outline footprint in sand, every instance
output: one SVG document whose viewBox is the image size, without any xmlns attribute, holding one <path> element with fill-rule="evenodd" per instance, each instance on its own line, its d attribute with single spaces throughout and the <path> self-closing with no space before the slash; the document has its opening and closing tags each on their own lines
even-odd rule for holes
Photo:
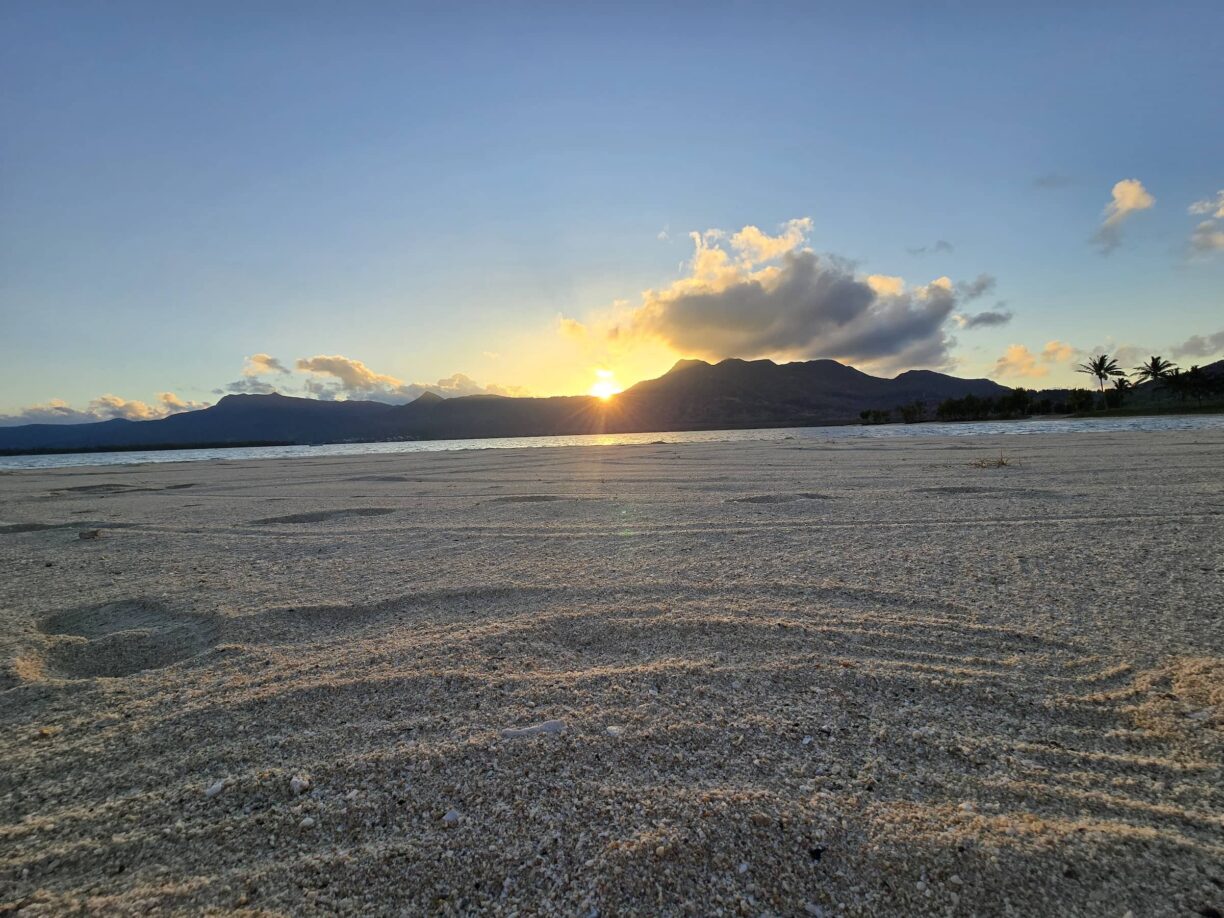
<svg viewBox="0 0 1224 918">
<path fill-rule="evenodd" d="M 40 531 L 61 528 L 55 524 L 31 523 L 20 523 L 0 526 L 0 534 L 16 534 Z"/>
<path fill-rule="evenodd" d="M 802 492 L 791 494 L 770 494 L 726 499 L 730 502 L 760 504 L 771 504 L 786 503 L 804 500 L 808 501 L 821 500 L 831 500 L 833 496 L 812 492 Z"/>
<path fill-rule="evenodd" d="M 0 535 L 9 534 L 17 534 L 55 530 L 78 529 L 85 527 L 111 529 L 131 528 L 134 524 L 83 520 L 71 523 L 21 523 L 4 525 L 0 526 Z"/>
<path fill-rule="evenodd" d="M 579 498 L 550 495 L 515 495 L 502 497 L 493 498 L 485 502 L 491 504 L 537 503 L 570 500 L 575 500 Z"/>
<path fill-rule="evenodd" d="M 394 508 L 348 508 L 328 511 L 319 511 L 260 519 L 250 521 L 250 525 L 297 524 L 324 522 L 335 519 L 378 516 L 395 512 Z"/>
<path fill-rule="evenodd" d="M 142 492 L 175 491 L 195 487 L 197 483 L 185 483 L 153 487 L 115 483 L 76 486 L 54 489 L 51 494 L 72 494 L 95 495 L 120 494 Z"/>
<path fill-rule="evenodd" d="M 46 671 L 53 676 L 70 679 L 101 677 L 120 677 L 146 670 L 164 667 L 200 653 L 215 644 L 219 635 L 219 621 L 212 616 L 176 611 L 156 600 L 133 599 L 71 609 L 51 615 L 38 623 L 39 630 L 52 638 L 44 659 Z"/>
</svg>

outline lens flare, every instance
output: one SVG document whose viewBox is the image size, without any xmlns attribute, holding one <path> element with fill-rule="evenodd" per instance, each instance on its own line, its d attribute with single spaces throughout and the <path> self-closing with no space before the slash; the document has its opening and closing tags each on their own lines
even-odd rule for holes
<svg viewBox="0 0 1224 918">
<path fill-rule="evenodd" d="M 596 369 L 596 375 L 597 379 L 588 390 L 589 394 L 606 401 L 622 391 L 620 384 L 616 381 L 614 373 L 610 370 L 604 369 Z"/>
</svg>

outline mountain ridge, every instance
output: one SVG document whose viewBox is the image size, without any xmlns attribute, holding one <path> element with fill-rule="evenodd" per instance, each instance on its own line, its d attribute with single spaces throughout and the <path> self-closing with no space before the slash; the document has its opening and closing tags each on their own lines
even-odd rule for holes
<svg viewBox="0 0 1224 918">
<path fill-rule="evenodd" d="M 999 396 L 1011 390 L 986 379 L 968 380 L 928 370 L 906 371 L 893 378 L 877 377 L 830 359 L 786 363 L 730 358 L 716 363 L 691 359 L 681 360 L 660 377 L 639 382 L 607 401 L 589 395 L 522 398 L 477 395 L 445 399 L 428 392 L 409 403 L 396 405 L 364 400 L 328 401 L 284 395 L 229 394 L 210 407 L 145 421 L 118 419 L 66 425 L 36 424 L 0 428 L 0 450 L 26 450 L 131 448 L 140 446 L 270 441 L 302 444 L 405 439 L 445 439 L 817 425 L 856 422 L 860 412 L 922 401 L 932 405 L 944 399 L 968 395 Z"/>
</svg>

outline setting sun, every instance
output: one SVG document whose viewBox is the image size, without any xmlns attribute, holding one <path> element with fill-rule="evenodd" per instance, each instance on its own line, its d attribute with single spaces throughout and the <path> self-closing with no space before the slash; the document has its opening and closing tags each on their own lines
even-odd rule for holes
<svg viewBox="0 0 1224 918">
<path fill-rule="evenodd" d="M 622 387 L 617 381 L 613 372 L 605 369 L 597 369 L 596 373 L 597 379 L 588 390 L 590 395 L 606 400 L 622 391 Z"/>
</svg>

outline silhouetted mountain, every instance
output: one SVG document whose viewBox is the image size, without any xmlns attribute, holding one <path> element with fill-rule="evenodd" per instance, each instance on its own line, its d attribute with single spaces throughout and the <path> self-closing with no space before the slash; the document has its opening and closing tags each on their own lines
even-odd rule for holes
<svg viewBox="0 0 1224 918">
<path fill-rule="evenodd" d="M 643 429 L 714 429 L 722 427 L 797 426 L 855 421 L 864 409 L 891 409 L 921 400 L 930 408 L 946 398 L 1002 395 L 1011 390 L 987 379 L 966 380 L 930 371 L 908 371 L 892 379 L 876 377 L 830 359 L 778 365 L 768 360 L 727 359 L 715 365 L 697 360 L 681 360 L 664 376 L 637 384 L 616 398 L 626 414 L 653 418 L 657 425 Z"/>
<path fill-rule="evenodd" d="M 1010 390 L 987 379 L 967 380 L 929 371 L 909 371 L 891 379 L 875 377 L 829 359 L 778 365 L 768 360 L 726 360 L 714 365 L 698 360 L 682 360 L 660 378 L 644 381 L 606 402 L 593 397 L 513 398 L 486 395 L 444 399 L 429 393 L 406 405 L 394 406 L 365 401 L 331 402 L 278 395 L 230 395 L 209 408 L 151 421 L 116 420 L 76 425 L 30 425 L 0 429 L 0 449 L 13 450 L 106 448 L 268 442 L 316 443 L 364 440 L 465 438 L 816 425 L 854 422 L 864 409 L 888 409 L 921 400 L 931 409 L 945 398 L 1004 395 Z"/>
<path fill-rule="evenodd" d="M 298 443 L 331 442 L 368 437 L 369 428 L 377 417 L 390 411 L 393 406 L 367 401 L 337 402 L 270 395 L 229 395 L 207 408 L 149 421 L 112 420 L 68 425 L 39 424 L 0 428 L 0 449 L 90 448 L 150 445 L 164 446 L 178 443 L 215 444 L 256 441 Z"/>
</svg>

